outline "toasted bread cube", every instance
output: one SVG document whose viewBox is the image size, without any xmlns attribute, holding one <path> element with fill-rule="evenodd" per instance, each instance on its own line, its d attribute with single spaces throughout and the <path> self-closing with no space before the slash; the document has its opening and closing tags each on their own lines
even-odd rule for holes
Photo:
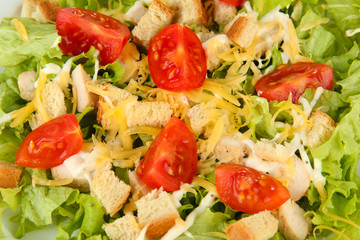
<svg viewBox="0 0 360 240">
<path fill-rule="evenodd" d="M 21 177 L 22 171 L 22 167 L 19 166 L 13 163 L 5 161 L 0 161 L 0 188 L 17 188 L 19 184 Z"/>
<path fill-rule="evenodd" d="M 91 183 L 91 193 L 97 197 L 109 215 L 112 216 L 120 210 L 128 198 L 131 190 L 131 187 L 119 179 L 112 170 L 98 170 L 95 176 Z"/>
<path fill-rule="evenodd" d="M 132 215 L 125 215 L 124 217 L 116 219 L 114 222 L 108 224 L 104 224 L 103 228 L 111 240 L 136 240 L 140 233 L 140 229 L 136 220 L 134 216 Z"/>
<path fill-rule="evenodd" d="M 278 230 L 279 221 L 268 211 L 264 211 L 244 218 L 232 224 L 225 229 L 225 232 L 229 238 L 229 240 L 267 240 L 271 238 Z"/>
<path fill-rule="evenodd" d="M 293 200 L 289 200 L 285 203 L 278 209 L 279 227 L 280 232 L 284 235 L 286 239 L 293 240 L 304 240 L 311 231 L 311 223 L 309 218 L 305 217 L 305 211 Z"/>
<path fill-rule="evenodd" d="M 149 238 L 158 238 L 162 236 L 171 228 L 175 225 L 177 219 L 179 219 L 179 215 L 170 194 L 161 190 L 154 190 L 137 201 L 135 203 L 138 210 L 138 217 L 139 225 L 141 229 L 148 225 L 148 227 L 145 235 Z"/>
<path fill-rule="evenodd" d="M 136 43 L 141 45 L 146 48 L 149 48 L 150 39 L 154 37 L 160 30 L 169 25 L 170 25 L 174 17 L 174 13 L 169 7 L 159 0 L 154 0 L 150 6 L 148 11 L 143 16 L 139 21 L 137 26 L 132 30 L 132 34 Z"/>
</svg>

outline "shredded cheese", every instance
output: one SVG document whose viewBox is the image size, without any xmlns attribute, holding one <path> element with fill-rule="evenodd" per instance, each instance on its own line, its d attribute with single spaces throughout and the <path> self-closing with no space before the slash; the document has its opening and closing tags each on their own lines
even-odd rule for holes
<svg viewBox="0 0 360 240">
<path fill-rule="evenodd" d="M 149 126 L 135 126 L 130 128 L 129 128 L 125 131 L 125 135 L 130 135 L 142 133 L 143 134 L 155 135 L 155 136 L 159 134 L 161 130 L 160 128 Z"/>
<path fill-rule="evenodd" d="M 216 123 L 212 133 L 211 134 L 207 141 L 207 152 L 209 153 L 214 151 L 216 145 L 220 139 L 224 132 L 225 118 L 225 116 L 221 116 Z"/>
<path fill-rule="evenodd" d="M 39 114 L 43 122 L 46 122 L 50 120 L 50 119 L 46 110 L 42 102 L 42 96 L 41 92 L 45 85 L 47 80 L 47 75 L 42 71 L 40 71 L 40 75 L 38 81 L 38 83 L 36 89 L 34 98 L 35 108 L 36 110 Z"/>
<path fill-rule="evenodd" d="M 72 178 L 68 178 L 64 179 L 54 180 L 39 178 L 36 174 L 38 171 L 38 169 L 36 169 L 33 171 L 32 178 L 32 184 L 35 188 L 36 185 L 49 186 L 62 186 L 67 185 L 71 183 L 72 183 L 73 179 Z"/>
<path fill-rule="evenodd" d="M 32 101 L 29 103 L 24 107 L 20 109 L 14 111 L 9 114 L 10 118 L 10 119 L 14 119 L 9 126 L 13 128 L 18 126 L 24 123 L 26 119 L 31 113 L 35 111 L 35 106 L 34 101 Z"/>
<path fill-rule="evenodd" d="M 13 24 L 20 35 L 23 41 L 25 42 L 29 40 L 28 34 L 26 28 L 22 22 L 17 19 L 14 19 L 10 22 Z"/>
<path fill-rule="evenodd" d="M 192 184 L 203 187 L 205 189 L 210 193 L 217 197 L 218 197 L 218 194 L 215 185 L 201 177 L 197 177 L 197 176 L 193 178 Z"/>
</svg>

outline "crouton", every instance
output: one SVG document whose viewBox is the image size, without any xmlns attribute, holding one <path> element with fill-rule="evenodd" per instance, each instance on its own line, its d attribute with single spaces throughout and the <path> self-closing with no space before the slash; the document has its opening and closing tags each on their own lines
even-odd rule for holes
<svg viewBox="0 0 360 240">
<path fill-rule="evenodd" d="M 229 50 L 230 50 L 231 46 L 230 47 L 231 42 L 225 34 L 219 34 L 207 40 L 203 45 L 204 51 L 205 49 L 207 64 L 207 68 L 210 72 L 217 68 L 224 62 L 219 56 L 223 53 Z"/>
<path fill-rule="evenodd" d="M 105 209 L 106 212 L 112 216 L 120 210 L 128 198 L 131 190 L 131 187 L 119 179 L 112 170 L 98 170 L 95 176 L 91 183 L 91 192 L 101 203 Z"/>
<path fill-rule="evenodd" d="M 196 33 L 196 34 L 202 43 L 204 43 L 208 40 L 216 36 L 217 35 L 213 32 L 211 31 L 200 31 Z"/>
<path fill-rule="evenodd" d="M 250 146 L 245 143 L 237 141 L 236 140 L 229 137 L 224 137 L 219 141 L 215 148 L 214 154 L 215 156 L 220 162 L 225 163 L 230 163 L 243 164 L 245 159 L 249 158 L 248 157 L 253 155 L 252 151 L 250 147 Z"/>
<path fill-rule="evenodd" d="M 170 25 L 174 17 L 174 13 L 169 7 L 159 0 L 154 0 L 150 6 L 148 12 L 144 15 L 142 17 L 139 21 L 137 26 L 132 30 L 132 34 L 134 38 L 134 42 L 141 45 L 146 48 L 148 48 L 151 37 L 152 38 L 162 29 L 167 26 Z"/>
<path fill-rule="evenodd" d="M 36 71 L 26 71 L 18 75 L 18 84 L 20 93 L 20 97 L 24 99 L 25 100 L 29 101 L 33 100 L 34 96 L 35 89 L 34 82 L 36 78 Z"/>
<path fill-rule="evenodd" d="M 19 184 L 21 177 L 22 172 L 22 168 L 19 166 L 13 163 L 5 161 L 0 161 L 0 188 L 17 188 Z"/>
<path fill-rule="evenodd" d="M 52 81 L 48 81 L 45 85 L 41 92 L 42 100 L 43 105 L 48 115 L 49 119 L 52 119 L 63 115 L 67 113 L 67 109 L 65 103 L 65 96 L 58 82 Z M 30 121 L 29 122 L 32 129 L 34 129 L 44 123 L 44 122 L 41 118 L 39 113 L 37 111 L 32 117 Z"/>
<path fill-rule="evenodd" d="M 108 130 L 110 129 L 113 124 L 112 123 L 111 119 L 105 117 L 105 107 L 108 103 L 111 106 L 116 106 L 120 104 L 123 101 L 132 96 L 133 95 L 129 92 L 120 88 L 118 88 L 110 84 L 103 84 L 105 85 L 101 86 L 102 90 L 109 93 L 109 94 L 105 96 L 99 96 L 98 105 L 97 119 L 100 124 L 102 125 L 103 129 Z"/>
<path fill-rule="evenodd" d="M 56 19 L 57 13 L 60 8 L 61 8 L 60 4 L 56 1 L 52 1 L 32 0 L 24 0 L 21 12 L 21 17 L 29 17 L 33 18 L 39 22 L 43 23 L 50 22 L 54 22 Z"/>
<path fill-rule="evenodd" d="M 77 110 L 78 112 L 82 112 L 88 107 L 94 107 L 97 101 L 97 96 L 94 94 L 89 92 L 86 87 L 86 83 L 87 81 L 91 81 L 91 79 L 90 75 L 86 73 L 82 65 L 80 63 L 73 71 L 71 75 L 72 80 L 76 89 L 77 103 Z"/>
<path fill-rule="evenodd" d="M 115 240 L 136 240 L 140 233 L 140 229 L 137 222 L 136 221 L 135 217 L 132 215 L 124 215 L 126 216 L 116 219 L 114 222 L 106 224 L 105 223 L 103 227 L 110 239 Z"/>
<path fill-rule="evenodd" d="M 179 9 L 176 13 L 176 17 L 177 19 L 175 21 L 180 24 L 186 25 L 190 25 L 194 24 L 206 26 L 207 24 L 207 19 L 206 12 L 203 5 L 201 0 L 182 0 L 178 2 Z"/>
<path fill-rule="evenodd" d="M 143 125 L 157 127 L 164 127 L 169 120 L 171 119 L 173 111 L 172 110 L 169 103 L 165 102 L 154 102 L 145 101 L 141 102 L 137 102 L 131 105 L 126 109 L 126 113 L 127 123 L 128 127 L 140 126 Z"/>
<path fill-rule="evenodd" d="M 294 200 L 289 200 L 281 206 L 278 210 L 279 227 L 279 231 L 284 235 L 287 240 L 304 240 L 307 236 L 311 230 L 311 224 L 310 219 L 304 216 L 305 212 Z"/>
<path fill-rule="evenodd" d="M 131 22 L 132 23 L 136 25 L 140 21 L 141 17 L 145 15 L 146 14 L 148 10 L 144 5 L 142 1 L 136 1 L 132 7 L 126 12 L 125 16 L 124 16 L 126 20 Z"/>
<path fill-rule="evenodd" d="M 206 108 L 206 104 L 204 103 L 200 103 L 190 108 L 187 112 L 187 117 L 188 117 L 190 121 L 190 125 L 193 131 L 198 135 L 199 135 L 204 132 L 204 128 L 211 120 L 206 113 L 207 109 Z"/>
<path fill-rule="evenodd" d="M 237 18 L 237 19 L 231 26 L 227 33 L 225 34 L 227 35 L 229 39 L 238 44 L 241 48 L 246 48 L 250 46 L 254 38 L 257 31 L 257 27 L 256 23 L 252 18 L 245 16 L 241 16 Z"/>
<path fill-rule="evenodd" d="M 158 238 L 162 236 L 171 228 L 175 225 L 177 219 L 179 219 L 179 215 L 170 194 L 161 190 L 154 189 L 151 193 L 146 195 L 137 201 L 135 203 L 138 210 L 138 217 L 139 225 L 141 229 L 147 226 L 146 236 L 149 238 Z"/>
<path fill-rule="evenodd" d="M 271 238 L 278 230 L 279 221 L 268 211 L 264 211 L 244 218 L 232 224 L 225 229 L 225 232 L 229 238 L 229 240 L 267 240 Z"/>
<path fill-rule="evenodd" d="M 234 6 L 228 4 L 219 0 L 214 0 L 214 21 L 220 25 L 223 24 L 227 24 L 235 17 L 237 12 L 237 8 Z"/>
<path fill-rule="evenodd" d="M 308 146 L 311 148 L 315 148 L 321 145 L 327 141 L 332 135 L 335 129 L 336 125 L 336 124 L 332 118 L 326 114 L 320 111 L 314 111 L 316 112 L 312 112 L 309 118 L 309 124 L 307 125 L 306 134 L 303 139 L 303 141 L 304 145 Z"/>
</svg>

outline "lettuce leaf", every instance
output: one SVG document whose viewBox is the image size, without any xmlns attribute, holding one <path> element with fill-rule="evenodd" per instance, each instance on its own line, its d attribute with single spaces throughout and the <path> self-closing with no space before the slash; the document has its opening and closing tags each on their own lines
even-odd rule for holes
<svg viewBox="0 0 360 240">
<path fill-rule="evenodd" d="M 114 9 L 120 7 L 119 0 L 112 1 L 110 0 L 55 0 L 58 1 L 62 8 L 63 7 L 76 7 L 97 11 L 101 10 L 105 8 Z M 121 9 L 125 12 L 138 0 L 121 0 L 121 4 L 122 8 Z"/>
<path fill-rule="evenodd" d="M 274 0 L 270 1 L 264 0 L 254 0 L 250 1 L 253 8 L 253 10 L 254 10 L 259 13 L 259 19 L 262 17 L 266 14 L 278 7 L 283 8 L 295 1 L 293 0 Z"/>
<path fill-rule="evenodd" d="M 309 215 L 313 216 L 312 221 L 314 224 L 322 226 L 323 225 L 333 228 L 337 228 L 344 232 L 350 239 L 356 239 L 360 234 L 360 226 L 356 227 L 348 223 L 347 220 L 357 225 L 360 221 L 360 179 L 357 173 L 357 166 L 359 161 L 360 145 L 360 128 L 357 126 L 360 121 L 360 101 L 352 102 L 352 107 L 350 111 L 344 115 L 338 124 L 331 138 L 326 143 L 319 147 L 310 151 L 313 157 L 322 160 L 323 170 L 323 174 L 327 180 L 326 184 L 327 196 L 326 200 L 321 201 L 316 191 L 312 186 L 308 192 L 308 198 L 312 206 L 316 206 L 315 210 L 308 212 Z M 326 236 L 331 233 L 320 227 L 320 233 Z"/>
<path fill-rule="evenodd" d="M 360 26 L 360 17 L 359 12 L 360 8 L 359 1 L 355 0 L 326 0 L 328 10 L 331 14 L 332 19 L 334 19 L 336 23 L 340 28 L 343 32 L 347 30 L 352 29 L 355 27 L 359 28 Z"/>
<path fill-rule="evenodd" d="M 106 239 L 102 226 L 104 222 L 104 212 L 98 200 L 88 194 L 79 194 L 79 190 L 65 187 L 49 187 L 39 186 L 33 187 L 29 181 L 30 176 L 26 174 L 27 180 L 22 180 L 22 184 L 19 188 L 13 189 L 0 189 L 0 199 L 3 199 L 0 203 L 0 213 L 9 207 L 15 212 L 20 205 L 19 211 L 11 220 L 18 225 L 18 229 L 15 235 L 16 238 L 21 238 L 27 233 L 36 230 L 45 228 L 45 227 L 56 223 L 60 226 L 58 228 L 57 239 L 70 239 L 73 233 L 78 229 L 77 239 L 87 239 L 94 236 L 94 239 Z M 3 233 L 0 230 L 0 237 L 4 237 Z"/>
<path fill-rule="evenodd" d="M 29 59 L 34 58 L 39 60 L 45 53 L 49 52 L 51 47 L 58 38 L 56 27 L 54 24 L 39 24 L 36 20 L 28 18 L 18 18 L 19 21 L 23 23 L 27 31 L 29 39 L 28 41 L 23 41 L 19 33 L 11 23 L 12 18 L 3 18 L 0 27 L 0 66 L 8 67 L 9 66 L 15 66 Z"/>
<path fill-rule="evenodd" d="M 206 240 L 225 239 L 212 233 L 217 233 L 222 232 L 225 227 L 226 221 L 230 220 L 230 216 L 220 212 L 212 212 L 209 207 L 204 212 L 195 219 L 194 224 L 187 230 L 192 236 L 187 235 L 183 234 L 176 239 L 180 240 L 193 239 L 202 240 Z"/>
</svg>

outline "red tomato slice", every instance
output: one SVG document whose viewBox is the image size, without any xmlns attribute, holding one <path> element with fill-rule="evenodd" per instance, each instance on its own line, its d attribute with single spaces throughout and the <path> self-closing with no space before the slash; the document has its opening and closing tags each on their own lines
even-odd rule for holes
<svg viewBox="0 0 360 240">
<path fill-rule="evenodd" d="M 93 46 L 100 51 L 101 63 L 103 65 L 114 62 L 119 56 L 130 35 L 129 29 L 122 23 L 116 19 L 100 13 L 89 10 L 72 7 L 63 8 L 58 11 L 56 22 L 56 27 L 60 36 L 62 36 L 62 40 L 59 46 L 64 53 L 70 55 L 77 55 L 83 52 L 86 52 Z"/>
<path fill-rule="evenodd" d="M 219 0 L 226 3 L 230 5 L 236 6 L 240 6 L 243 2 L 243 0 Z"/>
<path fill-rule="evenodd" d="M 287 188 L 278 180 L 266 174 L 260 172 L 252 168 L 237 164 L 223 164 L 215 167 L 215 180 L 216 188 L 221 200 L 226 204 L 236 210 L 243 212 L 252 214 L 267 210 L 272 210 L 278 208 L 290 198 L 290 194 Z"/>
<path fill-rule="evenodd" d="M 198 88 L 202 86 L 205 80 L 207 69 L 205 52 L 199 39 L 195 33 L 187 27 L 177 24 L 173 24 L 162 29 L 150 42 L 148 54 L 149 67 L 152 78 L 157 87 L 171 91 L 185 91 Z"/>
<path fill-rule="evenodd" d="M 324 89 L 331 90 L 333 82 L 333 72 L 330 66 L 324 64 L 309 62 L 300 62 L 289 65 L 281 65 L 274 71 L 260 78 L 255 85 L 255 88 L 259 96 L 265 98 L 269 101 L 275 100 L 279 101 L 287 101 L 291 92 L 293 102 L 297 103 L 298 98 L 302 95 L 307 88 L 312 88 L 323 87 Z"/>
<path fill-rule="evenodd" d="M 16 155 L 15 162 L 18 165 L 31 168 L 38 168 L 43 169 L 55 167 L 63 163 L 68 158 L 81 150 L 83 142 L 81 130 L 75 115 L 71 114 L 67 114 L 51 120 L 43 124 L 30 133 L 23 141 Z"/>
<path fill-rule="evenodd" d="M 176 117 L 172 117 L 171 119 L 154 140 L 137 169 L 137 173 L 141 180 L 148 186 L 152 188 L 158 188 L 162 187 L 166 191 L 175 191 L 180 189 L 181 183 L 191 183 L 196 173 L 198 156 L 197 155 L 197 147 L 195 139 L 191 132 L 183 122 Z"/>
</svg>

